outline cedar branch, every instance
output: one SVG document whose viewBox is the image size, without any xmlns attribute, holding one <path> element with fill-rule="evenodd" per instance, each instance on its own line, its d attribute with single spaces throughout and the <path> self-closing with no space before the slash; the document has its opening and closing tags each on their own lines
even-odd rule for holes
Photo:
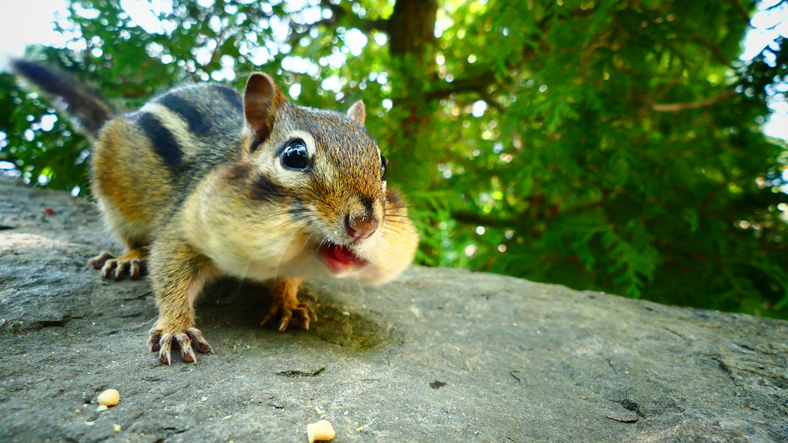
<svg viewBox="0 0 788 443">
<path fill-rule="evenodd" d="M 326 19 L 322 19 L 310 24 L 304 24 L 306 31 L 302 32 L 298 32 L 292 31 L 288 39 L 292 40 L 296 40 L 309 34 L 309 29 L 316 26 L 321 27 L 334 28 L 338 26 L 341 21 L 347 17 L 348 19 L 345 25 L 350 28 L 356 28 L 365 33 L 368 33 L 374 30 L 386 33 L 389 33 L 389 21 L 384 19 L 374 20 L 366 20 L 354 15 L 349 16 L 347 11 L 341 6 L 325 1 L 321 5 L 328 8 L 332 11 L 332 16 Z"/>
<path fill-rule="evenodd" d="M 494 71 L 487 71 L 476 76 L 467 78 L 454 80 L 453 82 L 447 84 L 448 86 L 444 88 L 439 88 L 428 92 L 425 96 L 426 99 L 431 100 L 442 99 L 447 97 L 454 93 L 471 92 L 483 92 L 487 86 L 495 81 Z"/>
<path fill-rule="evenodd" d="M 516 227 L 520 225 L 520 220 L 512 218 L 499 218 L 492 216 L 481 215 L 473 212 L 459 210 L 461 211 L 451 211 L 451 217 L 455 220 L 464 224 L 476 225 L 501 228 Z"/>
<path fill-rule="evenodd" d="M 685 110 L 696 109 L 711 106 L 727 99 L 735 95 L 735 90 L 729 90 L 719 95 L 705 100 L 686 103 L 677 103 L 655 104 L 651 105 L 651 110 L 658 112 L 676 112 Z"/>
</svg>

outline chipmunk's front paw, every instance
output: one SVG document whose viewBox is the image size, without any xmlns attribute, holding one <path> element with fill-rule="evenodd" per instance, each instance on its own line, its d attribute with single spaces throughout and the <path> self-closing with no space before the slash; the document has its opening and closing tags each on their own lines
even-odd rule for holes
<svg viewBox="0 0 788 443">
<path fill-rule="evenodd" d="M 294 317 L 300 320 L 302 329 L 309 330 L 310 321 L 317 321 L 317 316 L 307 303 L 300 303 L 296 302 L 291 304 L 279 302 L 275 300 L 267 315 L 262 321 L 260 325 L 265 326 L 276 317 L 280 315 L 280 320 L 278 328 L 279 332 L 285 332 L 290 322 Z"/>
<path fill-rule="evenodd" d="M 88 265 L 101 270 L 102 277 L 108 279 L 113 278 L 118 281 L 123 280 L 127 274 L 132 281 L 140 278 L 145 262 L 145 252 L 140 249 L 134 249 L 119 257 L 116 257 L 110 253 L 105 251 L 89 260 Z"/>
<path fill-rule="evenodd" d="M 151 352 L 159 351 L 159 356 L 162 362 L 168 365 L 171 364 L 171 350 L 180 348 L 182 360 L 188 363 L 196 362 L 196 356 L 192 347 L 193 345 L 201 353 L 207 353 L 212 352 L 212 348 L 203 336 L 200 330 L 196 328 L 187 328 L 182 330 L 178 330 L 174 328 L 163 328 L 157 326 L 150 330 L 149 334 L 148 345 Z"/>
</svg>

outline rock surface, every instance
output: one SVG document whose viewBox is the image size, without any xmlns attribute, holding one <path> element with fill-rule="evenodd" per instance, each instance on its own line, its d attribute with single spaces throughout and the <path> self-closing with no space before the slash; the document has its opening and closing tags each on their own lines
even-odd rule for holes
<svg viewBox="0 0 788 443">
<path fill-rule="evenodd" d="M 199 325 L 217 352 L 198 356 L 198 363 L 164 366 L 145 348 L 146 335 L 156 314 L 148 281 L 110 283 L 85 266 L 86 258 L 103 249 L 117 250 L 104 230 L 94 207 L 65 193 L 28 188 L 0 179 L 0 347 L 0 436 L 1 441 L 236 442 L 306 442 L 306 425 L 323 418 L 334 424 L 337 442 L 364 441 L 563 442 L 788 441 L 788 322 L 731 314 L 672 307 L 496 275 L 414 267 L 395 283 L 372 289 L 349 282 L 310 283 L 302 297 L 311 302 L 320 318 L 309 331 L 278 332 L 258 327 L 267 305 L 265 288 L 224 279 L 209 287 L 198 306 Z M 97 395 L 109 388 L 120 390 L 120 405 L 97 413 Z"/>
</svg>

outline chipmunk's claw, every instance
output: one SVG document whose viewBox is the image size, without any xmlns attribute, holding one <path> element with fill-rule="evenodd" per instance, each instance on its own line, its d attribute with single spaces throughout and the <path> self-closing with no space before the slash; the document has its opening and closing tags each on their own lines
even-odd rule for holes
<svg viewBox="0 0 788 443">
<path fill-rule="evenodd" d="M 92 266 L 96 269 L 101 269 L 107 260 L 115 258 L 115 256 L 110 253 L 106 251 L 104 251 L 98 255 L 91 258 L 88 262 L 88 266 Z"/>
<path fill-rule="evenodd" d="M 196 363 L 196 355 L 194 351 L 193 346 L 201 353 L 208 353 L 213 351 L 211 346 L 204 338 L 201 332 L 196 328 L 188 328 L 181 332 L 169 333 L 160 328 L 154 328 L 149 333 L 148 345 L 151 352 L 158 352 L 160 360 L 167 365 L 171 364 L 171 357 L 172 349 L 180 349 L 182 361 L 189 363 Z"/>
<path fill-rule="evenodd" d="M 122 280 L 128 275 L 130 280 L 136 280 L 141 277 L 144 266 L 144 261 L 145 253 L 137 249 L 135 249 L 117 258 L 110 253 L 105 251 L 89 260 L 88 265 L 101 270 L 102 277 L 108 279 L 114 278 L 117 282 Z"/>
<path fill-rule="evenodd" d="M 162 349 L 159 354 L 160 360 L 164 363 L 168 365 L 171 365 L 171 350 L 162 348 Z"/>
<path fill-rule="evenodd" d="M 259 325 L 264 327 L 281 313 L 280 321 L 278 327 L 278 332 L 285 332 L 290 322 L 295 318 L 300 320 L 302 329 L 307 330 L 309 329 L 310 321 L 317 321 L 317 316 L 307 303 L 299 303 L 293 307 L 284 307 L 278 304 L 273 305 L 266 316 Z"/>
</svg>

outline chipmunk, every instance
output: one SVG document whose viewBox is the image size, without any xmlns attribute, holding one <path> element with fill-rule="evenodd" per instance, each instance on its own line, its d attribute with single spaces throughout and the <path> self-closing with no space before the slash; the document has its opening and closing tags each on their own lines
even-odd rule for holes
<svg viewBox="0 0 788 443">
<path fill-rule="evenodd" d="M 146 261 L 159 313 L 158 320 L 149 333 L 148 346 L 165 363 L 170 365 L 172 348 L 179 348 L 183 362 L 196 362 L 195 349 L 204 354 L 213 350 L 195 323 L 194 303 L 206 282 L 222 275 L 272 282 L 272 305 L 260 325 L 279 319 L 278 331 L 284 332 L 295 318 L 305 330 L 317 317 L 310 307 L 296 298 L 302 280 L 326 277 L 351 278 L 377 285 L 394 279 L 412 262 L 419 238 L 401 194 L 385 185 L 387 162 L 365 127 L 365 107 L 362 101 L 355 102 L 345 114 L 299 106 L 289 102 L 271 77 L 258 71 L 249 76 L 242 97 L 234 89 L 212 84 L 196 84 L 175 88 L 154 98 L 137 111 L 112 118 L 109 108 L 40 65 L 18 60 L 15 69 L 47 91 L 92 111 L 79 113 L 108 121 L 85 126 L 100 127 L 91 154 L 91 186 L 108 226 L 129 249 L 120 257 L 104 252 L 89 261 L 106 278 L 139 278 Z"/>
</svg>

